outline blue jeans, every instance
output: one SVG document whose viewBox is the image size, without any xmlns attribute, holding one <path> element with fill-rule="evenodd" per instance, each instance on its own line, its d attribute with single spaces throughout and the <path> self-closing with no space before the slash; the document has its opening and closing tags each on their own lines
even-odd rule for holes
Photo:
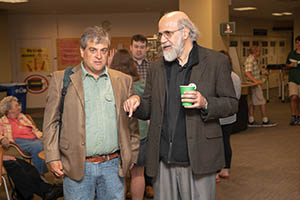
<svg viewBox="0 0 300 200">
<path fill-rule="evenodd" d="M 43 145 L 41 140 L 37 139 L 23 139 L 15 138 L 14 140 L 20 147 L 23 151 L 32 155 L 32 160 L 33 164 L 41 175 L 47 172 L 48 170 L 44 160 L 38 157 L 38 155 L 42 150 L 43 152 Z"/>
<path fill-rule="evenodd" d="M 110 160 L 100 163 L 85 162 L 85 171 L 83 179 L 80 181 L 75 181 L 66 176 L 64 178 L 63 189 L 64 187 L 64 200 L 94 200 L 96 193 L 97 200 L 124 200 L 124 178 L 118 176 L 118 168 L 119 158 L 115 158 Z"/>
</svg>

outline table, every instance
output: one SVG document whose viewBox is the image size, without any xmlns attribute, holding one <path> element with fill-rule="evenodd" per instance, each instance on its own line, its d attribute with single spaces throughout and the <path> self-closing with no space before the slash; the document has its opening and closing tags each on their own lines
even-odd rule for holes
<svg viewBox="0 0 300 200">
<path fill-rule="evenodd" d="M 249 88 L 258 84 L 251 82 L 242 82 L 241 87 L 241 96 L 239 100 L 239 106 L 237 114 L 237 121 L 233 124 L 233 128 L 232 133 L 236 133 L 247 129 L 248 125 L 248 106 L 247 99 L 248 101 Z"/>
<path fill-rule="evenodd" d="M 286 69 L 286 68 L 285 64 L 271 64 L 266 66 L 268 67 L 266 68 L 268 72 L 267 79 L 267 92 L 266 99 L 268 103 L 270 98 L 269 95 L 269 75 L 271 70 L 278 70 L 279 72 L 279 88 L 278 86 L 279 92 L 279 98 L 281 98 L 281 102 L 285 102 L 285 85 L 284 76 Z"/>
</svg>

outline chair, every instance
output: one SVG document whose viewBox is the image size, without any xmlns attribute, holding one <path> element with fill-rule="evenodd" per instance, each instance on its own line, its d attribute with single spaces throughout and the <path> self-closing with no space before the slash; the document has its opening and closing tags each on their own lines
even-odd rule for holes
<svg viewBox="0 0 300 200">
<path fill-rule="evenodd" d="M 16 143 L 12 142 L 10 142 L 8 147 L 6 148 L 2 148 L 4 147 L 0 146 L 0 173 L 1 177 L 0 182 L 0 187 L 2 184 L 2 180 L 3 182 L 7 199 L 10 200 L 10 196 L 9 194 L 7 185 L 5 177 L 7 174 L 5 169 L 3 166 L 3 155 L 8 155 L 13 156 L 17 158 L 27 159 L 27 160 L 31 161 L 31 155 L 23 151 Z M 10 181 L 9 181 L 10 183 L 11 188 L 13 188 L 12 182 Z M 13 196 L 14 191 L 13 189 L 12 194 Z M 8 180 L 9 180 L 9 177 L 7 175 Z"/>
<path fill-rule="evenodd" d="M 10 198 L 6 181 L 5 176 L 7 173 L 4 167 L 3 166 L 3 155 L 8 155 L 23 159 L 29 160 L 30 164 L 31 162 L 31 155 L 25 152 L 14 142 L 11 142 L 11 140 L 7 148 L 3 148 L 1 144 L 0 147 L 0 176 L 1 174 L 0 183 L 0 187 L 2 184 L 2 180 L 3 182 L 7 199 L 10 200 Z M 35 127 L 36 125 L 31 116 L 27 114 L 26 113 L 26 117 L 32 122 Z M 13 188 L 12 182 L 9 178 L 7 175 L 7 177 L 10 183 L 11 188 Z M 14 193 L 14 189 L 12 192 L 12 196 Z"/>
<path fill-rule="evenodd" d="M 4 176 L 6 172 L 5 171 L 3 167 L 3 149 L 1 145 L 0 150 L 0 172 L 1 176 L 0 183 L 0 187 L 2 184 L 2 180 L 3 182 L 5 191 L 7 199 L 10 200 L 10 198 L 7 186 L 6 180 Z"/>
</svg>

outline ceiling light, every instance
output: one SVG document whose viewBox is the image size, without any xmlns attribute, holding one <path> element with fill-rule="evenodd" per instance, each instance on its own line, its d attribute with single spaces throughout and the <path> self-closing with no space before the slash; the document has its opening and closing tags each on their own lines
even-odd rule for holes
<svg viewBox="0 0 300 200">
<path fill-rule="evenodd" d="M 246 11 L 255 10 L 258 8 L 254 7 L 242 7 L 238 8 L 233 8 L 233 10 L 240 11 Z"/>
<path fill-rule="evenodd" d="M 28 2 L 28 0 L 0 0 L 0 2 L 11 3 L 21 3 Z"/>
<path fill-rule="evenodd" d="M 273 16 L 283 16 L 283 14 L 281 13 L 272 13 Z"/>
<path fill-rule="evenodd" d="M 293 15 L 293 13 L 289 12 L 282 12 L 283 15 Z"/>
</svg>

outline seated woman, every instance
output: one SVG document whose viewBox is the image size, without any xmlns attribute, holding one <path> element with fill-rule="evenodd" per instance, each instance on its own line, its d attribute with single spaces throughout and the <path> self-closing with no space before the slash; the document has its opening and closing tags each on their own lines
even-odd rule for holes
<svg viewBox="0 0 300 200">
<path fill-rule="evenodd" d="M 38 155 L 43 149 L 42 141 L 41 140 L 42 134 L 32 122 L 31 120 L 27 118 L 24 114 L 21 113 L 21 107 L 19 103 L 17 97 L 9 96 L 2 99 L 0 103 L 0 113 L 5 114 L 0 119 L 0 139 L 1 143 L 4 148 L 8 146 L 9 141 L 13 141 L 18 144 L 23 151 L 32 155 L 32 160 L 33 164 L 41 175 L 47 172 L 47 168 L 44 160 L 40 159 Z"/>
<path fill-rule="evenodd" d="M 33 194 L 37 194 L 44 200 L 55 200 L 58 198 L 63 196 L 63 189 L 62 185 L 52 185 L 45 182 L 41 179 L 39 174 L 35 167 L 30 164 L 24 160 L 20 159 L 7 155 L 2 155 L 2 150 L 0 147 L 0 156 L 3 156 L 3 164 L 6 170 L 9 177 L 11 177 L 14 183 L 17 195 L 18 200 L 33 200 Z"/>
</svg>

